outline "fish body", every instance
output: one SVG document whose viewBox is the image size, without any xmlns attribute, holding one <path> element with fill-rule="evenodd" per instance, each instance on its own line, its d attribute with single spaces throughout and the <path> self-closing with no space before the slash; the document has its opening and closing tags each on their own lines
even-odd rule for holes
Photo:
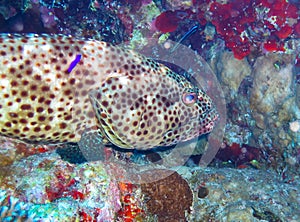
<svg viewBox="0 0 300 222">
<path fill-rule="evenodd" d="M 217 117 L 217 113 L 211 100 L 204 92 L 185 78 L 175 73 L 165 66 L 130 50 L 115 46 L 108 43 L 94 40 L 80 40 L 69 36 L 53 35 L 19 35 L 1 34 L 0 39 L 0 134 L 9 137 L 32 143 L 43 143 L 50 144 L 81 141 L 83 133 L 87 130 L 99 130 L 99 135 L 105 143 L 111 143 L 121 148 L 136 149 L 147 149 L 159 146 L 167 146 L 188 140 L 211 131 Z"/>
</svg>

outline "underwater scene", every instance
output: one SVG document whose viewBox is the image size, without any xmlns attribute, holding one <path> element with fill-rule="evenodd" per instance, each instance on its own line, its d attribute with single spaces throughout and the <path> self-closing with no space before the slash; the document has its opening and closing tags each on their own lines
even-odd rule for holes
<svg viewBox="0 0 300 222">
<path fill-rule="evenodd" d="M 211 222 L 300 222 L 300 0 L 56 0 L 0 0 L 0 222 Z"/>
</svg>

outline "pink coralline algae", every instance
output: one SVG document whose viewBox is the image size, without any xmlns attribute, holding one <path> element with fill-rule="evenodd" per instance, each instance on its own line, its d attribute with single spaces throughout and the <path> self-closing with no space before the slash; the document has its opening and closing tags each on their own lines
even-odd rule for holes
<svg viewBox="0 0 300 222">
<path fill-rule="evenodd" d="M 203 26 L 209 23 L 214 25 L 218 34 L 225 42 L 226 47 L 232 50 L 236 59 L 242 59 L 251 53 L 259 50 L 272 52 L 279 51 L 284 52 L 286 49 L 285 43 L 290 38 L 300 38 L 300 27 L 299 6 L 288 2 L 284 0 L 244 0 L 242 1 L 230 0 L 225 3 L 220 3 L 219 1 L 201 0 L 193 0 L 193 6 L 189 9 L 183 9 L 172 11 L 166 11 L 162 13 L 156 18 L 155 23 L 157 29 L 162 32 L 174 32 L 182 21 L 188 19 L 197 21 Z"/>
</svg>

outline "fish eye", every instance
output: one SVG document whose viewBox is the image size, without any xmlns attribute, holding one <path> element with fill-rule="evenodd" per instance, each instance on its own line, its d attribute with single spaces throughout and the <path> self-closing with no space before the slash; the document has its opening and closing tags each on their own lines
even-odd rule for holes
<svg viewBox="0 0 300 222">
<path fill-rule="evenodd" d="M 184 93 L 182 97 L 183 104 L 184 103 L 187 105 L 191 105 L 195 103 L 197 99 L 197 97 L 196 93 L 188 92 L 186 93 Z"/>
</svg>

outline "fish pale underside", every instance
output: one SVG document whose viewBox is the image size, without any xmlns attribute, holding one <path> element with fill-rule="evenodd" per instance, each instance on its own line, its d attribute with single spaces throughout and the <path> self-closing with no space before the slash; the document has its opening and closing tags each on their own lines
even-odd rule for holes
<svg viewBox="0 0 300 222">
<path fill-rule="evenodd" d="M 91 142 L 96 140 L 102 144 L 112 144 L 120 148 L 146 150 L 156 147 L 174 145 L 180 142 L 189 140 L 211 131 L 218 115 L 212 102 L 205 92 L 184 77 L 175 73 L 165 66 L 131 50 L 109 44 L 101 41 L 76 39 L 70 36 L 54 35 L 34 35 L 0 34 L 0 134 L 7 137 L 14 138 L 30 143 L 47 144 L 59 144 L 69 142 L 78 142 L 92 146 Z"/>
</svg>

